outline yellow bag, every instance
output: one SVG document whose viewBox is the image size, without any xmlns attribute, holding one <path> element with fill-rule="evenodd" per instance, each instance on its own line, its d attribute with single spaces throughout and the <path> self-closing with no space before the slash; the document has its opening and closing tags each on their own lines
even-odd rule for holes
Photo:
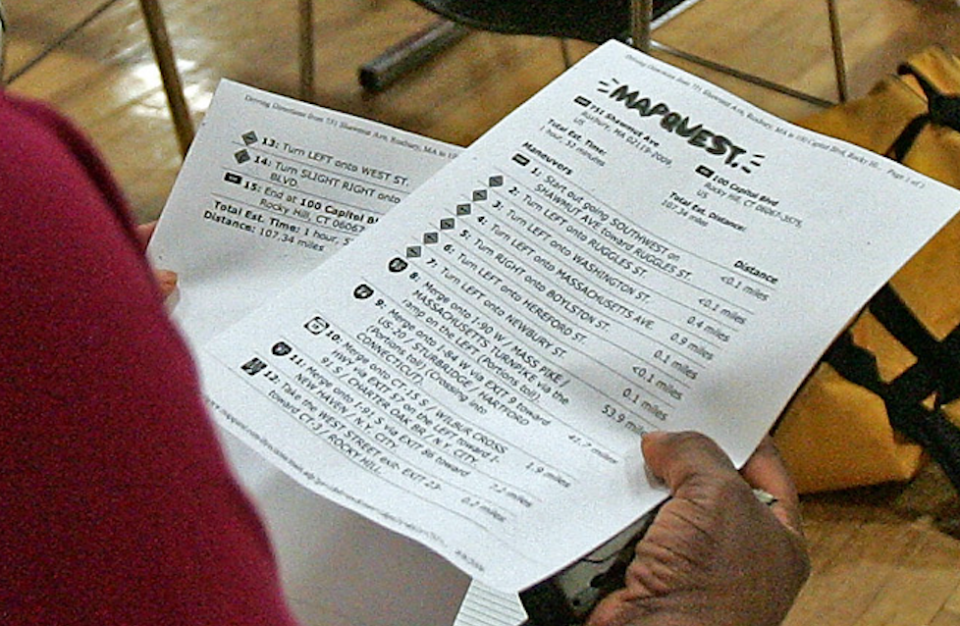
<svg viewBox="0 0 960 626">
<path fill-rule="evenodd" d="M 776 429 L 775 439 L 802 492 L 830 490 L 912 478 L 928 454 L 940 463 L 956 488 L 960 489 L 960 262 L 960 218 L 955 218 L 897 273 L 831 348 L 789 405 Z M 922 173 L 960 188 L 960 98 L 944 94 L 960 94 L 960 61 L 938 46 L 913 56 L 893 75 L 882 81 L 864 98 L 833 107 L 801 122 L 803 126 L 889 156 Z M 902 210 L 923 210 L 909 205 Z"/>
</svg>

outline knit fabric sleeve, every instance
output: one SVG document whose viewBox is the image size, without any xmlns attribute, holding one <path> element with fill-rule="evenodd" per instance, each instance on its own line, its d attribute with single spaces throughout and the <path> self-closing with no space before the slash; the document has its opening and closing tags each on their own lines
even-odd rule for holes
<svg viewBox="0 0 960 626">
<path fill-rule="evenodd" d="M 192 360 L 168 318 L 139 245 L 123 197 L 94 149 L 69 123 L 45 107 L 0 94 L 0 513 L 0 623 L 76 625 L 293 625 L 282 596 L 269 543 L 259 519 L 230 474 L 202 402 Z"/>
</svg>

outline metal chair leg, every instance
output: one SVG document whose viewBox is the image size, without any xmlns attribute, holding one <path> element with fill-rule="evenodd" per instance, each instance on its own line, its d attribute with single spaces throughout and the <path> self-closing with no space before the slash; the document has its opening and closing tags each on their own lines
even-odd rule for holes
<svg viewBox="0 0 960 626">
<path fill-rule="evenodd" d="M 631 10 L 630 34 L 634 47 L 647 53 L 654 49 L 765 88 L 820 106 L 830 106 L 834 103 L 770 81 L 758 76 L 753 75 L 653 41 L 651 33 L 653 0 L 630 0 Z M 839 102 L 846 101 L 848 95 L 841 35 L 835 0 L 826 0 L 829 17 L 831 40 Z"/>
<path fill-rule="evenodd" d="M 559 41 L 562 58 L 565 70 L 572 67 L 573 63 L 572 57 L 569 45 L 569 40 L 565 38 L 560 38 Z"/>
<path fill-rule="evenodd" d="M 299 57 L 300 73 L 299 96 L 303 101 L 312 101 L 314 94 L 314 74 L 315 76 L 313 25 L 313 0 L 299 0 Z"/>
<path fill-rule="evenodd" d="M 842 39 L 842 34 L 839 23 L 839 18 L 835 0 L 826 0 L 830 23 L 831 39 L 837 86 L 838 98 L 840 102 L 846 102 L 848 98 L 848 90 L 844 55 Z"/>
<path fill-rule="evenodd" d="M 634 47 L 645 53 L 649 53 L 651 50 L 652 38 L 653 0 L 631 0 L 630 29 L 631 42 Z"/>
<path fill-rule="evenodd" d="M 143 15 L 151 41 L 156 62 L 158 66 L 182 154 L 185 155 L 193 139 L 194 129 L 184 94 L 182 84 L 166 28 L 164 18 L 157 0 L 140 0 Z"/>
<path fill-rule="evenodd" d="M 439 54 L 465 37 L 470 31 L 468 27 L 443 19 L 437 19 L 425 28 L 389 48 L 374 59 L 362 65 L 358 72 L 358 79 L 362 87 L 369 92 L 374 93 L 381 92 L 399 79 L 425 64 Z"/>
</svg>

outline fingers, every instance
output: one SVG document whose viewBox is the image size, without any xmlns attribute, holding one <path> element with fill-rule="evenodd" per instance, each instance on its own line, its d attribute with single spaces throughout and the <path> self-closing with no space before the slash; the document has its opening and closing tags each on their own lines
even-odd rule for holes
<svg viewBox="0 0 960 626">
<path fill-rule="evenodd" d="M 643 451 L 648 467 L 658 476 L 664 480 L 674 495 L 682 495 L 686 485 L 694 484 L 701 477 L 728 477 L 736 471 L 726 454 L 710 439 L 697 433 L 669 433 L 659 432 L 646 435 L 642 441 Z M 778 500 L 770 509 L 780 522 L 793 531 L 802 535 L 802 526 L 797 493 L 793 483 L 771 439 L 766 436 L 739 474 L 751 486 L 768 492 Z"/>
<path fill-rule="evenodd" d="M 664 480 L 674 496 L 664 504 L 644 538 L 637 545 L 622 588 L 605 598 L 590 616 L 590 626 L 713 624 L 717 626 L 772 625 L 781 623 L 808 574 L 809 565 L 799 528 L 794 490 L 784 467 L 769 441 L 765 441 L 740 473 L 715 442 L 697 433 L 660 433 L 643 436 L 642 448 L 649 469 Z M 773 511 L 753 497 L 751 487 L 763 489 L 781 499 Z"/>
<path fill-rule="evenodd" d="M 771 438 L 766 436 L 757 449 L 741 470 L 741 474 L 751 486 L 768 492 L 776 498 L 777 502 L 771 509 L 781 522 L 797 533 L 802 533 L 802 527 L 798 495 L 794 484 Z"/>
<path fill-rule="evenodd" d="M 173 293 L 177 285 L 178 277 L 175 272 L 168 270 L 155 270 L 154 273 L 157 284 L 163 298 L 166 299 Z"/>
<path fill-rule="evenodd" d="M 143 249 L 146 249 L 155 230 L 156 229 L 157 221 L 153 221 L 140 225 L 136 226 L 137 236 Z"/>
<path fill-rule="evenodd" d="M 672 433 L 656 432 L 645 435 L 642 440 L 642 449 L 648 468 L 667 484 L 673 494 L 677 494 L 683 487 L 699 476 L 706 475 L 719 476 L 736 474 L 736 469 L 723 451 L 711 440 L 705 436 L 694 432 Z"/>
<path fill-rule="evenodd" d="M 163 269 L 153 271 L 159 289 L 163 298 L 166 299 L 173 293 L 177 285 L 178 276 L 175 272 Z M 145 251 L 152 237 L 157 225 L 157 221 L 156 220 L 136 226 L 136 234 L 144 251 Z"/>
<path fill-rule="evenodd" d="M 754 453 L 740 471 L 746 481 L 752 486 L 769 492 L 779 500 L 796 499 L 795 487 L 770 437 L 765 437 Z"/>
</svg>

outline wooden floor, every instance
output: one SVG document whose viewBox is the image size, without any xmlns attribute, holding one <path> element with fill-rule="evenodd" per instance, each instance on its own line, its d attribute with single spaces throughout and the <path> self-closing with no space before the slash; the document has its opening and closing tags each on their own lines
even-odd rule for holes
<svg viewBox="0 0 960 626">
<path fill-rule="evenodd" d="M 931 466 L 910 484 L 806 497 L 804 507 L 814 566 L 812 578 L 788 621 L 791 626 L 960 625 L 960 506 L 941 473 Z M 408 0 L 324 0 L 315 2 L 316 102 L 465 146 L 564 69 L 557 40 L 475 33 L 436 61 L 382 95 L 366 96 L 356 84 L 356 68 L 364 61 L 433 20 L 431 16 Z M 47 100 L 76 121 L 101 148 L 143 220 L 159 214 L 181 161 L 136 1 L 122 0 L 41 64 L 11 85 L 11 91 Z M 835 97 L 825 6 L 815 0 L 705 0 L 656 31 L 658 40 L 827 98 Z M 162 0 L 192 111 L 199 122 L 218 80 L 223 76 L 293 96 L 297 89 L 297 1 Z M 951 0 L 838 0 L 852 96 L 859 96 L 907 55 L 933 42 L 960 52 L 960 11 Z M 9 24 L 8 75 L 97 1 L 5 0 Z M 691 67 L 766 109 L 792 120 L 814 110 L 813 106 Z M 573 43 L 574 55 L 584 54 L 591 46 Z"/>
</svg>

